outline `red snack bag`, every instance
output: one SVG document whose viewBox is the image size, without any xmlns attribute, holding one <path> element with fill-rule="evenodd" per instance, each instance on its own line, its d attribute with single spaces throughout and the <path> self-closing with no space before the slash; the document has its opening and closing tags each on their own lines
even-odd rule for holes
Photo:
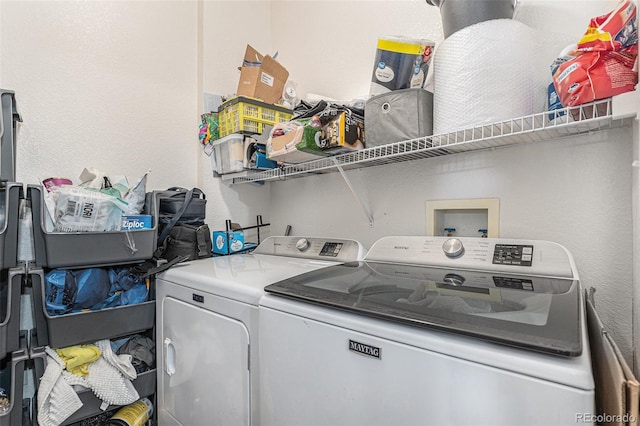
<svg viewBox="0 0 640 426">
<path fill-rule="evenodd" d="M 609 97 L 634 90 L 638 80 L 637 72 L 633 69 L 637 56 L 637 29 L 635 24 L 636 12 L 635 4 L 630 0 L 623 0 L 613 11 L 605 15 L 592 19 L 586 33 L 578 43 L 576 51 L 572 52 L 576 57 L 561 64 L 553 74 L 554 85 L 563 106 L 574 106 Z"/>
<path fill-rule="evenodd" d="M 633 45 L 620 51 L 598 51 L 583 53 L 575 58 L 560 65 L 553 77 L 557 93 L 563 106 L 574 106 L 632 91 L 638 81 L 638 74 L 633 69 L 637 54 L 637 45 Z"/>
<path fill-rule="evenodd" d="M 607 14 L 591 19 L 589 26 L 584 35 L 578 43 L 578 48 L 584 52 L 598 50 L 611 50 L 618 51 L 631 45 L 637 43 L 637 29 L 635 25 L 636 13 L 636 8 L 634 2 L 630 0 L 622 0 L 614 10 Z"/>
</svg>

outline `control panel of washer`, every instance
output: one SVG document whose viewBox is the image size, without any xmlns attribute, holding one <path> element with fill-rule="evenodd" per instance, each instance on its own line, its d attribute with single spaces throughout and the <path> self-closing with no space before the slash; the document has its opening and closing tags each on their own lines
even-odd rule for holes
<svg viewBox="0 0 640 426">
<path fill-rule="evenodd" d="M 365 260 L 457 268 L 565 277 L 572 277 L 576 276 L 574 263 L 569 253 L 564 247 L 550 241 L 460 237 L 385 237 L 375 243 L 366 255 Z"/>
<path fill-rule="evenodd" d="M 310 259 L 327 260 L 342 262 L 348 262 L 360 260 L 364 257 L 365 250 L 361 243 L 354 240 L 330 238 L 306 237 L 296 237 L 276 236 L 265 239 L 256 249 L 253 253 Z"/>
</svg>

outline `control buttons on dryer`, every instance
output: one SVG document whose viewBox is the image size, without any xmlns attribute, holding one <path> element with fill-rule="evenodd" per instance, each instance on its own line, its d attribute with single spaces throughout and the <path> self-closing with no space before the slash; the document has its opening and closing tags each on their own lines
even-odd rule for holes
<svg viewBox="0 0 640 426">
<path fill-rule="evenodd" d="M 300 239 L 296 242 L 296 247 L 300 252 L 304 251 L 308 249 L 310 245 L 308 239 L 304 238 Z"/>
<path fill-rule="evenodd" d="M 464 252 L 464 247 L 461 240 L 454 238 L 450 238 L 443 243 L 442 248 L 446 256 L 450 258 L 455 258 L 461 256 Z"/>
</svg>

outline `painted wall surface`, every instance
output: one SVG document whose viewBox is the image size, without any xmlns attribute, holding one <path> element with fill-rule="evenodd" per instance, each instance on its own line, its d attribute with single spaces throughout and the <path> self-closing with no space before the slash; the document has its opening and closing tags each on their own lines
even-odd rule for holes
<svg viewBox="0 0 640 426">
<path fill-rule="evenodd" d="M 247 43 L 251 45 L 263 54 L 273 54 L 271 46 L 271 1 L 242 1 L 207 1 L 203 2 L 202 57 L 202 87 L 200 92 L 229 96 L 235 93 L 240 73 L 238 68 L 242 63 Z M 258 186 L 253 184 L 232 186 L 213 176 L 210 157 L 201 153 L 199 157 L 199 185 L 208 196 L 207 221 L 212 230 L 225 230 L 225 220 L 229 219 L 243 226 L 255 225 L 256 215 L 263 215 L 265 224 L 270 215 L 270 185 Z M 202 112 L 202 101 L 198 108 Z M 270 228 L 264 228 L 265 233 Z"/>
<path fill-rule="evenodd" d="M 196 186 L 198 145 L 194 142 L 198 121 L 196 95 L 197 49 L 197 3 L 188 1 L 155 2 L 143 1 L 51 1 L 43 2 L 3 0 L 0 29 L 2 58 L 0 87 L 16 91 L 17 105 L 23 121 L 18 130 L 17 157 L 17 181 L 32 183 L 53 176 L 67 177 L 77 182 L 83 168 L 92 166 L 111 174 L 124 174 L 134 181 L 150 168 L 148 188 L 165 188 L 169 186 Z"/>
</svg>

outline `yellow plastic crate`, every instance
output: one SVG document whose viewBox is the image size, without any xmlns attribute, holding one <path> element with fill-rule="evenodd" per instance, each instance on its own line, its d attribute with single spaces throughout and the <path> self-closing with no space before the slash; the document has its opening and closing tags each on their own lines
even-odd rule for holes
<svg viewBox="0 0 640 426">
<path fill-rule="evenodd" d="M 223 137 L 233 133 L 243 132 L 250 133 L 261 134 L 263 130 L 263 125 L 272 125 L 276 123 L 289 121 L 292 117 L 292 111 L 280 105 L 268 104 L 254 98 L 244 97 L 235 97 L 230 99 L 221 105 L 218 110 L 219 129 L 220 137 Z"/>
</svg>

